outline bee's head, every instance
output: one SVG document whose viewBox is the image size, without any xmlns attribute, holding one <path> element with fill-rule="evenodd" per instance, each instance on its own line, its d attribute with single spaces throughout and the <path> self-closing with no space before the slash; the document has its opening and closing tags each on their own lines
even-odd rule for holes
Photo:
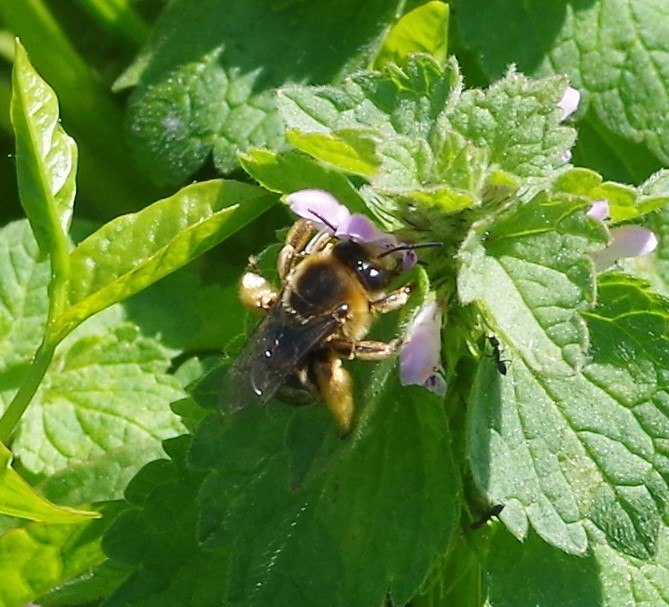
<svg viewBox="0 0 669 607">
<path fill-rule="evenodd" d="M 391 281 L 402 270 L 402 257 L 398 255 L 388 255 L 388 250 L 369 243 L 362 243 L 351 240 L 340 240 L 333 247 L 332 254 L 337 260 L 354 271 L 358 279 L 365 289 L 370 292 L 380 292 L 386 289 Z"/>
</svg>

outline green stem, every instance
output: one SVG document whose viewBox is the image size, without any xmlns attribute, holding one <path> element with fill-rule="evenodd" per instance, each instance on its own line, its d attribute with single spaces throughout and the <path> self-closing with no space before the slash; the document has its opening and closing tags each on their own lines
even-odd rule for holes
<svg viewBox="0 0 669 607">
<path fill-rule="evenodd" d="M 47 335 L 39 348 L 24 380 L 8 407 L 0 419 L 0 441 L 4 444 L 8 444 L 9 439 L 17 423 L 25 411 L 38 388 L 46 372 L 53 357 L 55 346 L 47 341 Z"/>
<path fill-rule="evenodd" d="M 66 285 L 69 274 L 69 256 L 67 250 L 67 243 L 65 235 L 61 233 L 61 238 L 56 239 L 57 245 L 51 255 L 52 277 L 49 287 L 49 307 L 45 335 L 38 349 L 26 376 L 10 404 L 0 419 L 0 441 L 6 445 L 16 425 L 30 403 L 45 375 L 53 357 L 56 346 L 65 335 L 54 335 L 50 330 L 52 319 L 57 318 L 62 312 L 66 304 Z"/>
<path fill-rule="evenodd" d="M 66 306 L 66 290 L 69 273 L 69 264 L 68 241 L 66 235 L 60 230 L 56 230 L 55 248 L 51 253 L 51 280 L 48 288 L 49 292 L 49 307 L 44 338 L 38 349 L 26 376 L 8 407 L 0 419 L 0 440 L 3 444 L 7 444 L 15 427 L 30 403 L 45 375 L 51 362 L 57 345 L 65 335 L 54 335 L 50 329 L 53 319 L 58 318 Z"/>
<path fill-rule="evenodd" d="M 65 335 L 55 335 L 50 330 L 52 319 L 57 318 L 62 312 L 66 304 L 66 285 L 69 274 L 69 256 L 67 250 L 67 243 L 64 233 L 61 238 L 57 239 L 57 245 L 51 255 L 52 277 L 49 287 L 49 307 L 45 335 L 38 349 L 26 376 L 10 404 L 0 419 L 0 441 L 6 445 L 15 427 L 30 403 L 45 375 L 51 362 L 57 345 Z"/>
</svg>

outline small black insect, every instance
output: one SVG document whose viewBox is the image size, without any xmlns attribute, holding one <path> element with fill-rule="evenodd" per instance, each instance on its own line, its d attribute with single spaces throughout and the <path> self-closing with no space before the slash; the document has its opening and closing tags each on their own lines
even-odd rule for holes
<svg viewBox="0 0 669 607">
<path fill-rule="evenodd" d="M 506 360 L 501 358 L 501 345 L 499 341 L 496 336 L 492 335 L 488 337 L 488 339 L 492 348 L 492 353 L 491 355 L 496 368 L 501 375 L 506 375 L 508 369 L 507 364 L 511 360 Z"/>
<path fill-rule="evenodd" d="M 505 505 L 500 503 L 501 504 L 496 504 L 490 507 L 481 514 L 480 518 L 475 521 L 470 525 L 470 529 L 475 530 L 481 527 L 494 517 L 498 517 L 501 512 L 504 509 Z"/>
</svg>

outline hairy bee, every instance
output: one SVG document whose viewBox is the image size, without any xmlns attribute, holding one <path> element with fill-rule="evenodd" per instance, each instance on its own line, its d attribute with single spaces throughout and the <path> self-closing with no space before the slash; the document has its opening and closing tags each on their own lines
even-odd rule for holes
<svg viewBox="0 0 669 607">
<path fill-rule="evenodd" d="M 412 247 L 402 246 L 390 248 L 348 239 L 339 239 L 324 232 L 312 239 L 315 228 L 307 219 L 300 219 L 291 227 L 277 261 L 277 270 L 283 286 L 278 291 L 253 267 L 242 277 L 240 294 L 243 304 L 266 314 L 227 372 L 220 400 L 222 412 L 234 411 L 255 402 L 267 403 L 274 395 L 285 401 L 300 404 L 322 400 L 327 405 L 340 432 L 350 431 L 354 409 L 351 377 L 342 365 L 342 356 L 349 359 L 380 360 L 390 356 L 398 344 L 365 339 L 377 313 L 386 313 L 401 308 L 408 301 L 409 289 L 406 285 L 391 292 L 386 291 L 393 277 L 400 273 L 402 266 L 401 252 Z"/>
</svg>

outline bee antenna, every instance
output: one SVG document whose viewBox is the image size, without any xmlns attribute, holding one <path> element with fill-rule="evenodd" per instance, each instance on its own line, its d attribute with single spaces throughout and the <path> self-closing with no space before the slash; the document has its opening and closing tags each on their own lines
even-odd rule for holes
<svg viewBox="0 0 669 607">
<path fill-rule="evenodd" d="M 333 233 L 336 232 L 336 226 L 335 226 L 327 220 L 321 215 L 315 211 L 311 209 L 309 209 L 309 213 L 319 220 L 323 223 L 333 231 Z"/>
<path fill-rule="evenodd" d="M 379 257 L 383 257 L 396 252 L 419 249 L 420 248 L 430 248 L 443 246 L 443 242 L 424 242 L 426 243 L 405 244 L 396 246 L 390 249 L 379 255 Z"/>
</svg>

